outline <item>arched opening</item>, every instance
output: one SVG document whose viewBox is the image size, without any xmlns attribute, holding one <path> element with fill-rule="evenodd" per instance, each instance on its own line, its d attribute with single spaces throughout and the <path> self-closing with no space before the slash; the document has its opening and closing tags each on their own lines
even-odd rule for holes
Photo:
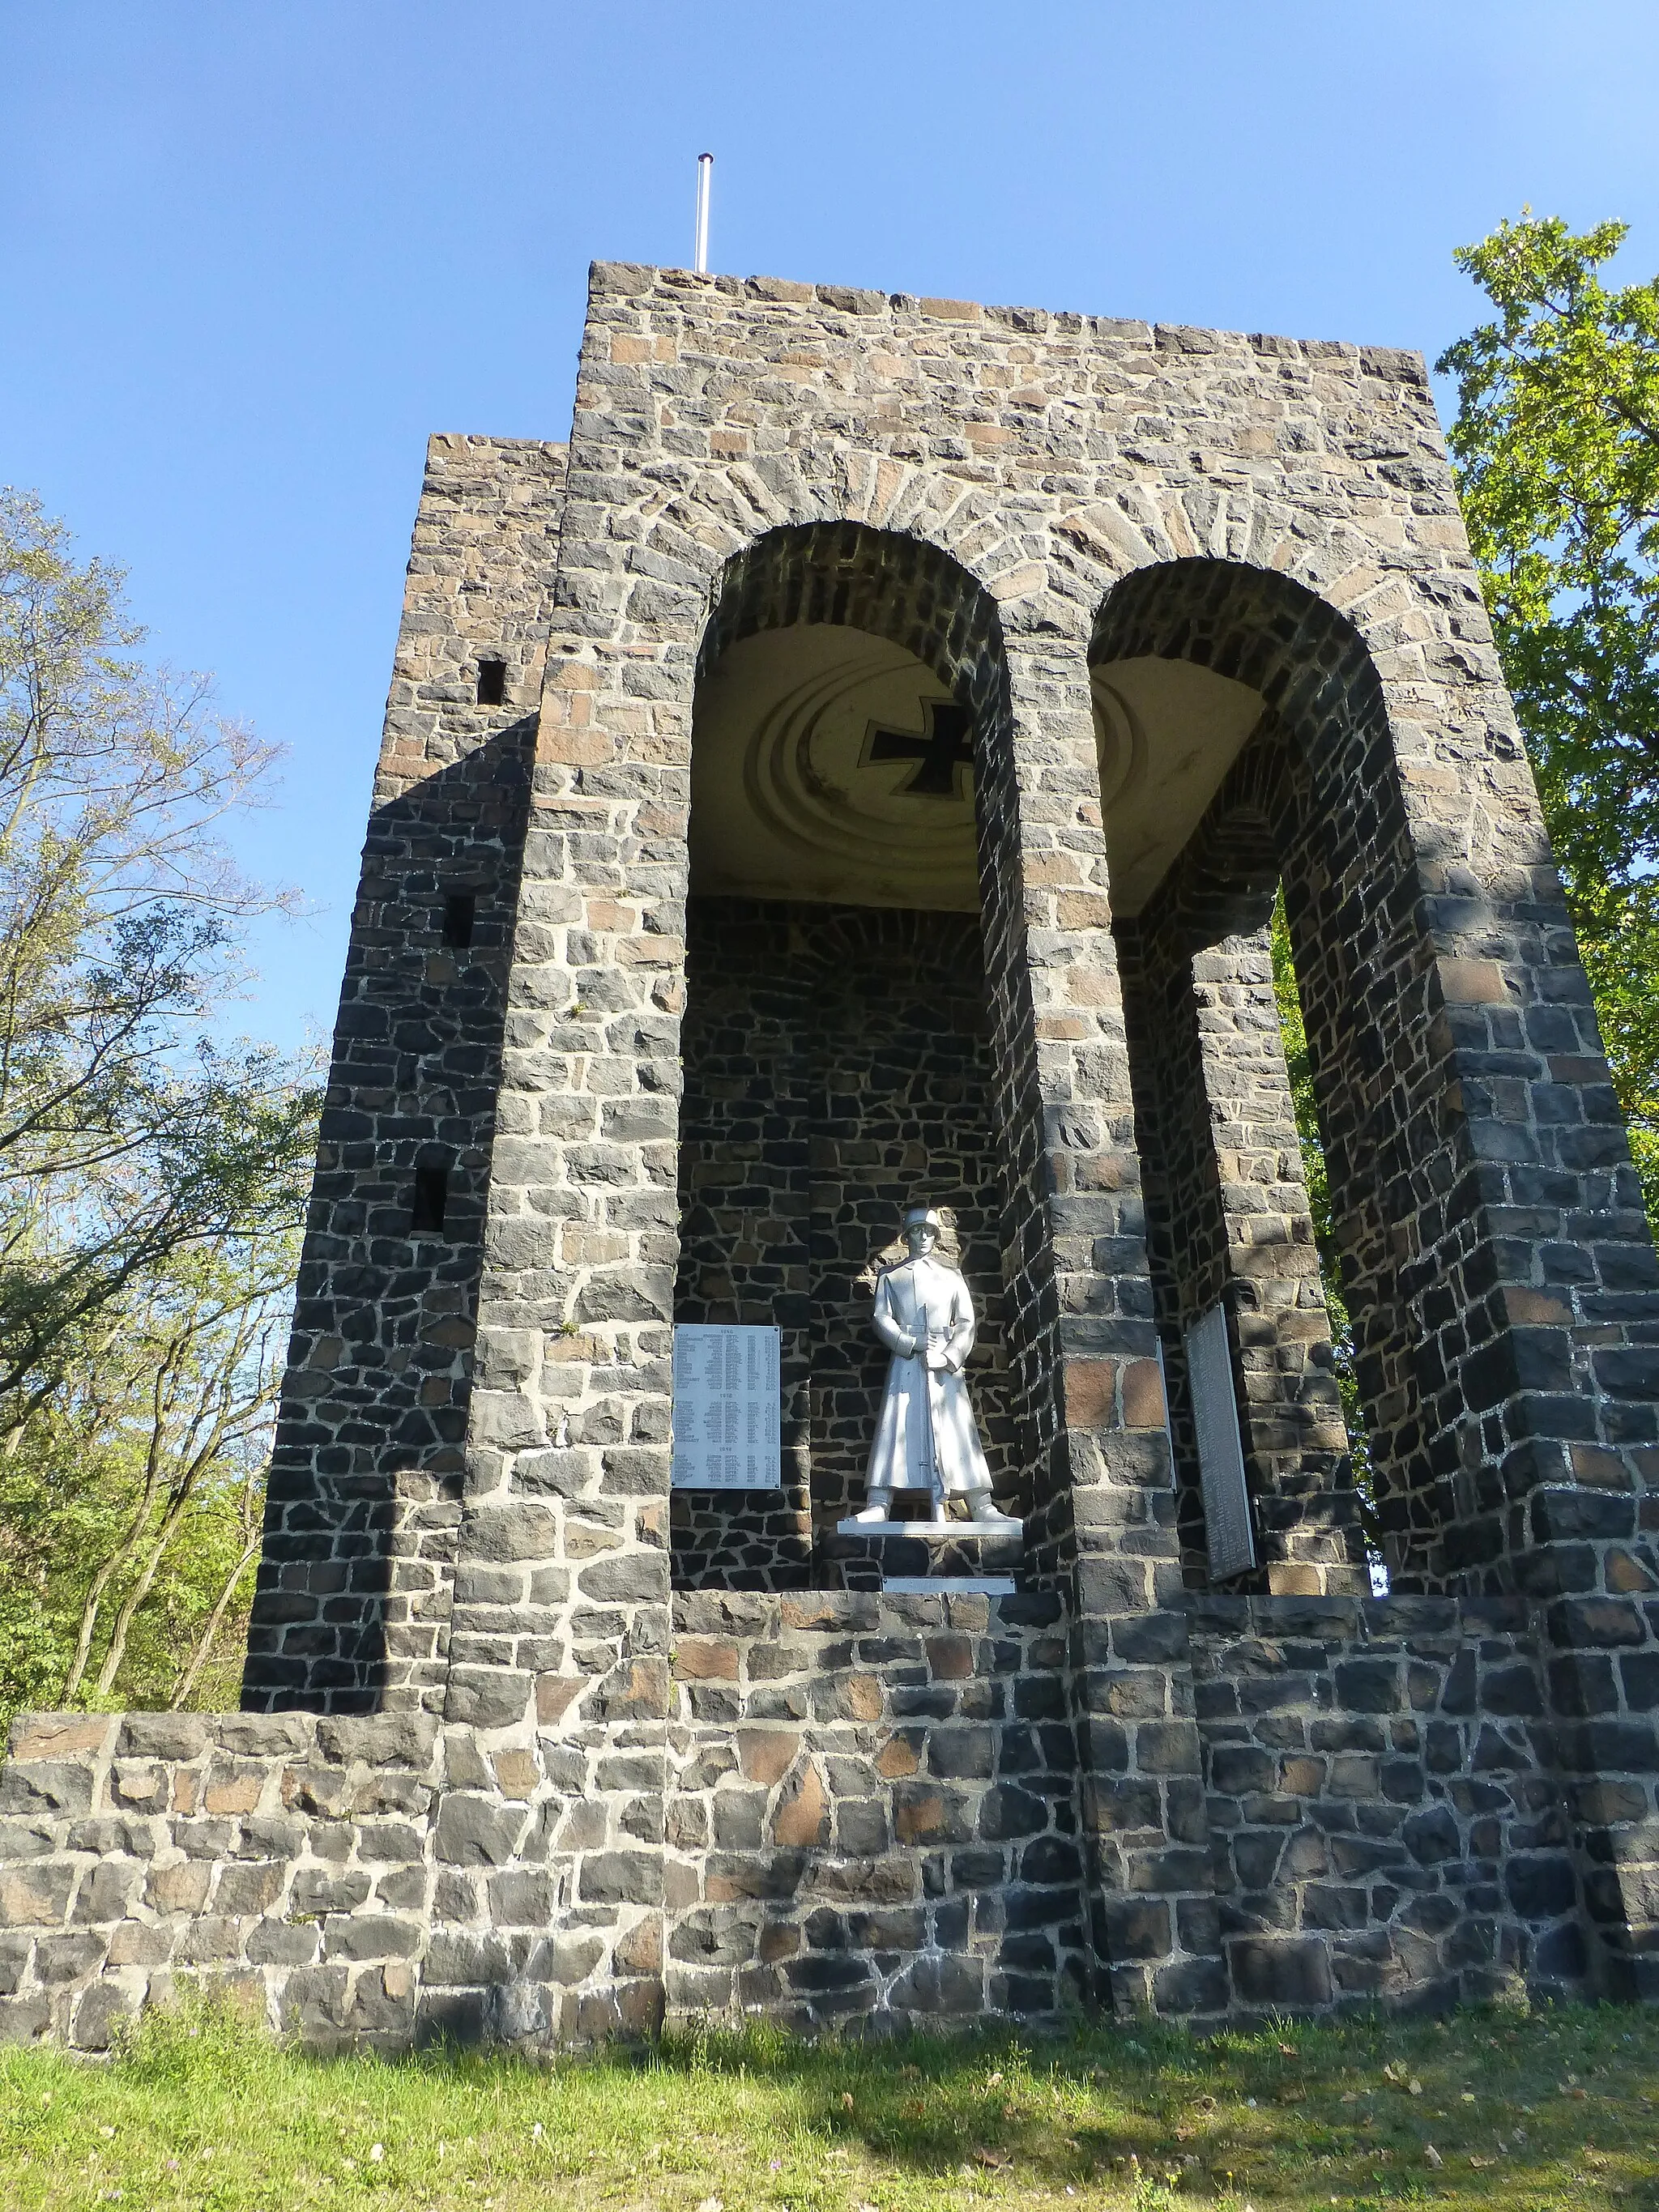
<svg viewBox="0 0 1659 2212">
<path fill-rule="evenodd" d="M 720 580 L 698 658 L 691 761 L 686 1003 L 683 1021 L 676 1323 L 763 1324 L 781 1331 L 781 1489 L 673 1489 L 671 1522 L 676 1586 L 762 1589 L 843 1585 L 874 1573 L 868 1547 L 836 1537 L 836 1522 L 862 1502 L 862 1480 L 887 1357 L 870 1328 L 875 1267 L 895 1252 L 904 1206 L 923 1199 L 942 1210 L 980 1316 L 969 1380 L 999 1498 L 1017 1503 L 1019 1478 L 1001 1300 L 1003 1193 L 984 983 L 975 782 L 989 725 L 1006 714 L 1006 679 L 994 603 L 966 572 L 921 540 L 844 523 L 775 530 L 730 561 Z"/>
<path fill-rule="evenodd" d="M 1385 1553 L 1397 1587 L 1441 1587 L 1457 1572 L 1448 1456 L 1458 1445 L 1435 1413 L 1430 1370 L 1437 1350 L 1426 1290 L 1437 1223 L 1421 1209 L 1422 1176 L 1450 1172 L 1425 1077 L 1431 1052 L 1422 977 L 1428 958 L 1417 921 L 1418 874 L 1381 684 L 1365 644 L 1344 617 L 1289 578 L 1226 562 L 1188 560 L 1137 571 L 1108 595 L 1090 651 L 1103 769 L 1103 802 L 1148 1203 L 1149 1235 L 1177 1463 L 1183 1567 L 1201 1585 L 1214 1561 L 1196 1443 L 1191 1331 L 1202 1311 L 1224 1312 L 1254 1525 L 1255 1562 L 1230 1586 L 1293 1589 L 1364 1588 L 1358 1520 L 1274 1003 L 1269 915 L 1281 885 L 1328 1177 L 1330 1206 Z M 1137 775 L 1156 789 L 1171 766 L 1180 797 L 1158 849 L 1133 833 Z"/>
</svg>

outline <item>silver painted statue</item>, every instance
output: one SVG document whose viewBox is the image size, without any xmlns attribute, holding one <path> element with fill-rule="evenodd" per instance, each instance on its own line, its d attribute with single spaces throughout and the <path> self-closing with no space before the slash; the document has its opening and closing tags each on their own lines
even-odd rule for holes
<svg viewBox="0 0 1659 2212">
<path fill-rule="evenodd" d="M 961 1272 L 935 1255 L 942 1224 L 933 1209 L 917 1206 L 905 1215 L 904 1233 L 910 1257 L 879 1275 L 875 1295 L 874 1329 L 892 1353 L 867 1472 L 868 1503 L 854 1518 L 860 1525 L 888 1521 L 895 1491 L 930 1495 L 935 1524 L 946 1523 L 951 1498 L 963 1498 L 974 1526 L 1017 1531 L 1022 1523 L 993 1504 L 990 1478 L 963 1370 L 975 1341 L 976 1322 L 971 1297 Z"/>
</svg>

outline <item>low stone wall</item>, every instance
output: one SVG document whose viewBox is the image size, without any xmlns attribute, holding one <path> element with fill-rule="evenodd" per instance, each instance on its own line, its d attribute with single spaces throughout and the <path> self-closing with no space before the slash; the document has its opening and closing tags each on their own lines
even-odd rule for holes
<svg viewBox="0 0 1659 2212">
<path fill-rule="evenodd" d="M 107 2047 L 114 2025 L 185 1972 L 229 1979 L 264 1997 L 272 2019 L 318 2048 L 344 2043 L 400 2047 L 412 2038 L 420 1965 L 432 1917 L 431 1811 L 438 1790 L 438 1723 L 424 1716 L 345 1717 L 28 1715 L 15 1723 L 0 1787 L 0 2042 L 27 2042 L 48 2035 L 93 2050 Z"/>
<path fill-rule="evenodd" d="M 676 1596 L 665 1875 L 669 1925 L 665 1978 L 670 2015 L 757 2012 L 803 2030 L 854 2022 L 898 2026 L 1002 2014 L 1044 2023 L 1082 2002 L 1086 1988 L 1073 1733 L 1066 1712 L 1066 1629 L 1060 1595 L 915 1597 L 836 1592 L 749 1596 L 700 1592 Z"/>
<path fill-rule="evenodd" d="M 601 1715 L 594 1774 L 630 1796 L 623 1832 L 613 1835 L 556 1734 L 516 1736 L 427 1717 L 36 1715 L 18 1721 L 0 1783 L 0 2041 L 53 2037 L 100 2050 L 118 2022 L 185 1972 L 240 1982 L 309 2045 L 404 2047 L 431 2033 L 535 2045 L 692 2018 L 758 2014 L 800 2030 L 891 2028 L 1001 2015 L 1053 2025 L 1091 1993 L 1075 1732 L 1066 1712 L 1072 1631 L 1058 1592 L 1001 1597 L 696 1591 L 673 1599 L 672 1666 L 641 1666 Z M 1533 1622 L 1521 1601 L 1292 1599 L 1191 1597 L 1187 1620 L 1224 1968 L 1235 2016 L 1482 2000 L 1507 1989 L 1583 1993 L 1585 1908 L 1534 1668 Z M 581 1856 L 574 1882 L 551 1862 L 555 1832 Z"/>
<path fill-rule="evenodd" d="M 603 1869 L 630 1869 L 647 1911 L 629 1951 L 656 1997 L 635 2019 L 760 2012 L 798 2027 L 1013 2014 L 1042 2022 L 1080 1999 L 1085 1980 L 1072 1735 L 1065 1716 L 1065 1629 L 1058 1596 L 906 1598 L 842 1593 L 744 1596 L 690 1593 L 675 1600 L 675 1655 L 667 1716 L 630 1715 L 613 1760 L 635 1768 L 660 1826 Z M 410 1714 L 375 1717 L 60 1714 L 20 1719 L 0 1784 L 0 2042 L 50 2037 L 103 2049 L 114 2025 L 185 1972 L 229 1978 L 262 1996 L 271 2019 L 317 2048 L 359 2042 L 397 2049 L 435 2031 L 533 2043 L 614 2028 L 614 2010 L 583 2008 L 577 1990 L 604 1943 L 583 1931 L 601 1918 L 550 1880 L 531 1806 L 511 1801 L 478 1730 Z M 570 1989 L 563 2004 L 514 2002 L 544 1983 Z M 501 1820 L 474 1832 L 498 1799 Z"/>
<path fill-rule="evenodd" d="M 1243 2009 L 1321 2010 L 1364 2002 L 1430 2003 L 1487 1999 L 1519 1986 L 1582 1994 L 1586 1958 L 1568 1819 L 1546 1757 L 1540 1694 L 1524 1601 L 1407 1598 L 1370 1599 L 1192 1598 L 1194 1671 L 1224 1943 L 1236 2005 Z"/>
</svg>

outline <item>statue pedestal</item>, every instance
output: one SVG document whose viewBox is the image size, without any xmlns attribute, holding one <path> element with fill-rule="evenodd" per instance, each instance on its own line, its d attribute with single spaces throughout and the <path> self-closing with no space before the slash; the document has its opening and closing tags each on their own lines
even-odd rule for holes
<svg viewBox="0 0 1659 2212">
<path fill-rule="evenodd" d="M 909 1577 L 886 1575 L 881 1586 L 886 1593 L 902 1595 L 1012 1595 L 1016 1586 L 1012 1575 Z"/>
<path fill-rule="evenodd" d="M 878 1588 L 896 1595 L 1012 1595 L 1016 1588 L 1013 1571 L 1024 1554 L 1023 1528 L 986 1527 L 966 1521 L 939 1522 L 900 1520 L 864 1522 L 850 1517 L 840 1521 L 825 1545 L 830 1555 L 846 1572 L 849 1587 Z"/>
</svg>

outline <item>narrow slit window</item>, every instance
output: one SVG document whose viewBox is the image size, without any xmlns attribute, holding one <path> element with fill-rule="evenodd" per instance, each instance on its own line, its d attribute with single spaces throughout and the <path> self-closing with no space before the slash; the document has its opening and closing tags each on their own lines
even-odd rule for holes
<svg viewBox="0 0 1659 2212">
<path fill-rule="evenodd" d="M 497 707 L 504 703 L 506 696 L 506 663 L 499 658 L 488 658 L 478 661 L 477 675 L 477 703 L 482 706 Z"/>
<path fill-rule="evenodd" d="M 442 927 L 442 938 L 445 944 L 454 948 L 468 948 L 472 942 L 476 916 L 477 896 L 470 891 L 448 894 L 445 902 Z"/>
<path fill-rule="evenodd" d="M 447 1199 L 448 1168 L 441 1164 L 417 1165 L 415 1174 L 415 1188 L 410 1227 L 415 1233 L 436 1233 L 443 1231 Z"/>
</svg>

